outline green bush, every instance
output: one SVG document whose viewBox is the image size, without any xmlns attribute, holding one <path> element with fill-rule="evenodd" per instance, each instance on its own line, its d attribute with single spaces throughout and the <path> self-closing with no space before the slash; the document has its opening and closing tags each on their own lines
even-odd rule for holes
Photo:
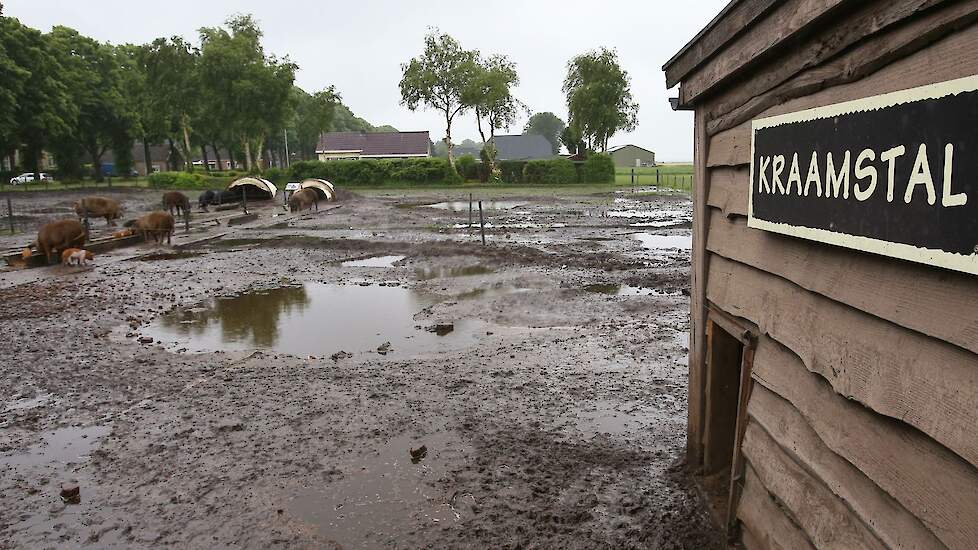
<svg viewBox="0 0 978 550">
<path fill-rule="evenodd" d="M 464 180 L 474 180 L 479 179 L 479 169 L 478 164 L 474 156 L 470 155 L 461 155 L 456 161 L 456 169 Z"/>
<path fill-rule="evenodd" d="M 203 175 L 198 173 L 178 172 L 158 172 L 148 175 L 148 181 L 150 186 L 155 188 L 178 189 L 193 189 L 204 188 L 208 186 L 208 178 Z"/>
<path fill-rule="evenodd" d="M 523 182 L 533 184 L 557 184 L 576 183 L 577 179 L 576 171 L 573 162 L 567 159 L 560 158 L 545 160 L 535 160 L 529 161 L 525 164 L 523 176 Z"/>
<path fill-rule="evenodd" d="M 598 153 L 592 153 L 583 164 L 582 171 L 582 177 L 584 182 L 589 183 L 610 183 L 615 181 L 615 165 L 611 156 L 606 154 Z"/>
<path fill-rule="evenodd" d="M 287 175 L 284 169 L 274 167 L 270 167 L 265 170 L 262 177 L 275 184 L 278 185 L 286 183 Z"/>
<path fill-rule="evenodd" d="M 307 178 L 315 178 L 324 179 L 338 185 L 374 185 L 390 183 L 433 184 L 461 183 L 461 178 L 445 158 L 412 158 L 391 160 L 381 159 L 317 161 L 302 161 L 293 163 L 287 171 L 288 177 L 291 181 L 300 181 Z"/>
<path fill-rule="evenodd" d="M 505 160 L 503 161 L 497 161 L 496 166 L 500 171 L 500 175 L 503 182 L 508 183 L 524 183 L 524 169 L 528 161 L 521 161 Z"/>
</svg>

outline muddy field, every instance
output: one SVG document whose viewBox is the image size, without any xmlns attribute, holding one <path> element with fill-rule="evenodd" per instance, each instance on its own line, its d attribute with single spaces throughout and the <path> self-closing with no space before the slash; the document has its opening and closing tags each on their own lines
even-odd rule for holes
<svg viewBox="0 0 978 550">
<path fill-rule="evenodd" d="M 441 192 L 394 194 L 352 196 L 316 214 L 286 215 L 278 205 L 253 206 L 262 215 L 250 225 L 229 228 L 196 213 L 193 232 L 178 235 L 172 248 L 140 245 L 97 256 L 92 268 L 5 269 L 0 278 L 0 548 L 156 547 L 197 548 L 721 548 L 721 542 L 684 470 L 690 202 L 685 196 L 650 193 L 494 197 L 484 204 L 487 246 L 469 222 L 468 202 Z M 75 196 L 50 193 L 18 197 L 18 210 L 36 218 L 59 215 Z M 132 213 L 151 208 L 159 196 L 144 192 L 117 192 Z M 23 246 L 24 235 L 2 237 L 3 248 Z"/>
</svg>

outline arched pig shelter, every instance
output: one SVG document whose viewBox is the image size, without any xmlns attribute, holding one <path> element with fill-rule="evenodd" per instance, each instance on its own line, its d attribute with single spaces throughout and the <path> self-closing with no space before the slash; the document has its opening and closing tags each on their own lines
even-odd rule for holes
<svg viewBox="0 0 978 550">
<path fill-rule="evenodd" d="M 300 185 L 300 189 L 310 188 L 316 191 L 319 196 L 320 200 L 325 200 L 329 202 L 336 200 L 336 194 L 333 184 L 325 180 L 312 178 L 304 180 Z"/>
<path fill-rule="evenodd" d="M 228 187 L 228 191 L 233 191 L 240 194 L 243 189 L 249 201 L 261 200 L 269 200 L 274 198 L 277 193 L 277 189 L 275 185 L 269 181 L 264 179 L 253 177 L 243 177 L 232 182 Z"/>
</svg>

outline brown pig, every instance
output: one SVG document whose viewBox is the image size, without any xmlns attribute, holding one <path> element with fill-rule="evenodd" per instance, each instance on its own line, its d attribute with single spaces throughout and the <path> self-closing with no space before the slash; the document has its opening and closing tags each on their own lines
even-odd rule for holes
<svg viewBox="0 0 978 550">
<path fill-rule="evenodd" d="M 116 200 L 103 197 L 93 196 L 85 197 L 74 203 L 74 209 L 80 220 L 86 216 L 95 218 L 104 217 L 108 225 L 112 226 L 116 225 L 115 220 L 121 216 L 122 209 L 120 203 Z"/>
<path fill-rule="evenodd" d="M 173 216 L 165 212 L 160 211 L 156 211 L 145 215 L 132 222 L 134 233 L 140 233 L 144 237 L 144 241 L 148 241 L 150 235 L 152 235 L 155 243 L 162 244 L 164 237 L 169 245 L 170 244 L 175 225 L 175 221 Z"/>
<path fill-rule="evenodd" d="M 164 194 L 162 199 L 163 209 L 168 211 L 172 215 L 175 213 L 182 216 L 190 211 L 190 202 L 188 197 L 179 191 L 171 191 Z"/>
<path fill-rule="evenodd" d="M 294 213 L 304 210 L 311 209 L 314 204 L 315 208 L 318 212 L 318 203 L 319 197 L 315 190 L 308 188 L 301 189 L 292 194 L 289 200 L 289 204 L 290 212 Z"/>
<path fill-rule="evenodd" d="M 45 255 L 48 264 L 52 263 L 58 252 L 70 248 L 76 248 L 84 245 L 87 240 L 87 233 L 85 227 L 77 220 L 70 219 L 51 222 L 44 225 L 39 231 L 35 246 L 39 251 Z M 25 249 L 25 256 L 29 250 Z"/>
</svg>

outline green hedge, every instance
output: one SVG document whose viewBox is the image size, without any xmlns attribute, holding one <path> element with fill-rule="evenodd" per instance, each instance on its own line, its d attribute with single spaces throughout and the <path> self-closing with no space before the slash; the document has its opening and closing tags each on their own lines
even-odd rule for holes
<svg viewBox="0 0 978 550">
<path fill-rule="evenodd" d="M 300 181 L 307 178 L 325 179 L 337 185 L 372 185 L 390 183 L 433 184 L 453 184 L 462 182 L 461 177 L 444 158 L 414 158 L 390 160 L 384 159 L 317 161 L 303 161 L 294 163 L 287 171 L 290 181 Z"/>
<path fill-rule="evenodd" d="M 147 177 L 150 187 L 171 189 L 175 188 L 186 189 L 203 188 L 208 186 L 209 182 L 207 177 L 199 173 L 179 172 L 154 172 Z"/>
<path fill-rule="evenodd" d="M 616 171 L 614 161 L 610 155 L 601 153 L 593 153 L 584 161 L 582 169 L 582 178 L 585 183 L 610 183 L 615 181 L 615 173 Z"/>
<path fill-rule="evenodd" d="M 266 169 L 261 177 L 277 185 L 284 185 L 287 181 L 287 177 L 288 175 L 285 170 L 275 167 L 270 167 Z"/>
<path fill-rule="evenodd" d="M 457 170 L 464 180 L 475 180 L 480 179 L 479 166 L 474 156 L 470 155 L 461 155 L 456 161 L 456 168 Z"/>
<path fill-rule="evenodd" d="M 525 165 L 523 173 L 523 182 L 531 184 L 559 184 L 576 183 L 578 178 L 573 162 L 567 159 L 560 158 L 545 160 L 534 160 L 528 161 Z"/>
<path fill-rule="evenodd" d="M 514 184 L 524 183 L 524 169 L 527 164 L 527 161 L 521 161 L 505 160 L 496 162 L 497 167 L 500 171 L 500 176 L 503 182 L 508 183 L 516 183 Z"/>
</svg>

